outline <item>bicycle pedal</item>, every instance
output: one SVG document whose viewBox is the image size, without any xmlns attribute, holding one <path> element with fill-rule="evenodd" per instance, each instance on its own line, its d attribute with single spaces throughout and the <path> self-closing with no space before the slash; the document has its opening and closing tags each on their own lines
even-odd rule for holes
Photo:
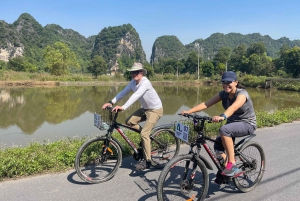
<svg viewBox="0 0 300 201">
<path fill-rule="evenodd" d="M 169 156 L 164 157 L 160 160 L 166 160 L 170 158 L 172 156 L 169 155 Z"/>
</svg>

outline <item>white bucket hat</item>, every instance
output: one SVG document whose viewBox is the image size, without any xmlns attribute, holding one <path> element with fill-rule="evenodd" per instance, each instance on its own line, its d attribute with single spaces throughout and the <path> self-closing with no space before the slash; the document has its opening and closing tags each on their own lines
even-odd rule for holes
<svg viewBox="0 0 300 201">
<path fill-rule="evenodd" d="M 129 69 L 126 70 L 131 72 L 133 71 L 137 71 L 142 70 L 144 71 L 144 75 L 148 74 L 147 73 L 147 70 L 142 67 L 144 66 L 140 63 L 134 63 L 132 67 Z"/>
</svg>

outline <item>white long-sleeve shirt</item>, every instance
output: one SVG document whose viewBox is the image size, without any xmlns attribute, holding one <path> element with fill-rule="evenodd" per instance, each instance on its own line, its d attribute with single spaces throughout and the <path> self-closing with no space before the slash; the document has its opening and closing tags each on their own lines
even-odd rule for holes
<svg viewBox="0 0 300 201">
<path fill-rule="evenodd" d="M 137 100 L 139 100 L 139 101 L 144 109 L 157 109 L 162 108 L 162 103 L 156 91 L 153 87 L 151 83 L 147 78 L 143 76 L 138 85 L 134 79 L 133 78 L 130 82 L 125 88 L 112 99 L 112 102 L 115 103 L 132 91 L 134 92 L 127 101 L 122 107 L 125 110 Z"/>
</svg>

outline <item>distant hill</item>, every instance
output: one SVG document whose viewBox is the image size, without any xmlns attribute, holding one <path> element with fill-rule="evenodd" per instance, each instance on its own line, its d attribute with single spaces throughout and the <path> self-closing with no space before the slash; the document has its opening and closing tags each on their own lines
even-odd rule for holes
<svg viewBox="0 0 300 201">
<path fill-rule="evenodd" d="M 96 37 L 94 47 L 92 51 L 92 58 L 96 55 L 100 55 L 108 62 L 110 67 L 115 66 L 118 58 L 125 57 L 131 60 L 139 61 L 143 63 L 146 61 L 146 56 L 142 46 L 141 41 L 138 34 L 131 24 L 125 24 L 121 26 L 110 27 L 102 29 Z"/>
<path fill-rule="evenodd" d="M 198 48 L 201 56 L 206 60 L 211 60 L 221 47 L 227 46 L 233 48 L 243 43 L 248 46 L 253 43 L 263 42 L 266 46 L 268 56 L 275 58 L 279 55 L 277 55 L 281 47 L 285 44 L 289 45 L 289 47 L 300 46 L 300 40 L 296 40 L 292 41 L 285 37 L 283 37 L 277 40 L 272 39 L 271 37 L 267 35 L 263 36 L 258 33 L 249 34 L 245 35 L 238 33 L 233 33 L 225 34 L 219 33 L 215 33 L 206 39 L 198 39 L 191 43 L 186 45 L 184 45 L 185 49 L 179 44 L 183 44 L 178 40 L 171 40 L 171 36 L 162 36 L 158 38 L 153 45 L 151 59 L 152 57 L 155 61 L 162 57 L 168 57 L 172 55 L 171 57 L 176 58 L 182 58 L 183 55 L 187 56 L 192 50 L 198 52 Z M 168 44 L 167 47 L 160 44 Z M 200 46 L 197 48 L 197 44 Z M 177 49 L 179 51 L 173 51 Z"/>
<path fill-rule="evenodd" d="M 147 60 L 138 34 L 134 28 L 129 24 L 120 26 L 104 28 L 97 36 L 91 36 L 87 38 L 72 29 L 64 29 L 58 25 L 54 24 L 49 24 L 44 27 L 37 22 L 29 13 L 23 13 L 13 24 L 9 24 L 0 19 L 0 60 L 6 61 L 17 56 L 22 56 L 27 58 L 31 62 L 43 69 L 43 51 L 45 47 L 58 41 L 67 44 L 71 50 L 75 52 L 82 68 L 86 68 L 92 56 L 97 54 L 103 56 L 110 65 L 110 67 L 116 63 L 117 58 L 123 55 L 135 60 L 143 62 Z"/>
<path fill-rule="evenodd" d="M 0 60 L 7 61 L 11 58 L 22 56 L 43 70 L 44 66 L 43 57 L 43 50 L 47 45 L 51 45 L 55 42 L 59 41 L 67 44 L 71 50 L 75 52 L 79 61 L 80 66 L 85 70 L 91 58 L 96 55 L 100 55 L 105 58 L 110 67 L 118 66 L 117 60 L 121 57 L 123 65 L 128 64 L 128 61 L 136 61 L 145 62 L 146 58 L 139 35 L 135 29 L 131 24 L 125 24 L 120 26 L 108 27 L 103 28 L 98 35 L 91 36 L 87 38 L 72 29 L 64 29 L 58 25 L 54 24 L 49 24 L 44 27 L 40 24 L 28 13 L 23 13 L 14 23 L 9 24 L 0 19 Z M 294 40 L 292 41 L 285 37 L 275 40 L 267 35 L 263 36 L 258 33 L 249 34 L 245 35 L 237 33 L 221 34 L 223 33 L 215 33 L 205 39 L 197 39 L 189 44 L 184 45 L 176 36 L 161 36 L 156 39 L 152 48 L 151 60 L 158 61 L 159 58 L 164 58 L 185 59 L 191 51 L 199 51 L 200 55 L 206 60 L 211 60 L 220 48 L 226 46 L 233 48 L 243 43 L 248 46 L 252 43 L 263 42 L 266 46 L 268 55 L 275 58 L 281 47 L 286 43 L 289 47 L 300 46 L 300 40 Z"/>
<path fill-rule="evenodd" d="M 156 39 L 152 48 L 151 62 L 152 61 L 157 61 L 158 58 L 168 58 L 179 59 L 186 58 L 188 55 L 188 51 L 186 47 L 184 46 L 176 36 L 161 36 Z"/>
<path fill-rule="evenodd" d="M 47 25 L 44 27 L 37 22 L 30 14 L 24 13 L 12 24 L 8 24 L 4 21 L 0 21 L 0 47 L 2 50 L 0 54 L 0 59 L 6 61 L 7 61 L 11 58 L 18 56 L 24 56 L 31 62 L 41 67 L 43 64 L 42 60 L 43 54 L 43 50 L 46 46 L 58 41 L 66 43 L 78 56 L 80 59 L 80 64 L 84 66 L 89 59 L 91 54 L 95 37 L 86 38 L 77 32 L 70 29 L 64 29 L 58 25 L 53 24 Z"/>
</svg>

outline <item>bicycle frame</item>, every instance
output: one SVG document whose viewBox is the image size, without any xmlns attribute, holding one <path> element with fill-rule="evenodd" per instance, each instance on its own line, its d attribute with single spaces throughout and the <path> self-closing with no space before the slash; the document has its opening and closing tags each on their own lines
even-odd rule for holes
<svg viewBox="0 0 300 201">
<path fill-rule="evenodd" d="M 210 163 L 200 154 L 201 148 L 203 146 L 205 150 L 219 171 L 222 171 L 222 167 L 214 152 L 208 144 L 207 141 L 209 141 L 215 143 L 222 143 L 218 141 L 206 136 L 204 132 L 203 131 L 205 127 L 205 121 L 210 121 L 211 123 L 211 118 L 207 117 L 201 117 L 196 115 L 195 118 L 192 114 L 187 117 L 192 117 L 197 119 L 197 125 L 199 125 L 195 131 L 197 131 L 198 135 L 196 142 L 192 143 L 191 142 L 189 154 L 191 154 L 202 161 L 208 169 L 213 170 L 213 169 Z M 244 157 L 242 153 L 240 151 L 244 144 L 247 142 L 256 135 L 254 134 L 250 134 L 252 135 L 247 136 L 240 141 L 236 144 L 234 144 L 234 152 L 236 156 L 242 157 L 243 160 L 252 166 L 253 166 L 252 162 L 247 159 L 247 157 Z M 197 149 L 196 154 L 193 150 L 193 148 L 197 145 Z"/>
<path fill-rule="evenodd" d="M 112 123 L 107 131 L 107 132 L 106 136 L 108 140 L 107 141 L 105 147 L 108 147 L 109 141 L 112 137 L 113 130 L 115 129 L 122 137 L 126 142 L 132 149 L 137 155 L 139 152 L 136 145 L 135 145 L 123 131 L 121 128 L 121 127 L 126 128 L 130 130 L 140 134 L 142 130 L 138 130 L 127 125 L 126 124 L 118 123 L 116 120 L 118 116 L 118 111 L 112 119 Z M 158 126 L 154 127 L 151 133 L 152 133 L 160 129 L 166 128 L 165 129 L 171 128 L 174 125 L 172 124 L 165 124 L 167 125 Z M 158 141 L 150 135 L 150 139 L 154 141 L 161 147 L 165 146 L 163 145 Z M 116 139 L 113 139 L 120 145 L 121 149 L 123 149 L 124 151 L 124 149 L 120 142 Z"/>
</svg>

